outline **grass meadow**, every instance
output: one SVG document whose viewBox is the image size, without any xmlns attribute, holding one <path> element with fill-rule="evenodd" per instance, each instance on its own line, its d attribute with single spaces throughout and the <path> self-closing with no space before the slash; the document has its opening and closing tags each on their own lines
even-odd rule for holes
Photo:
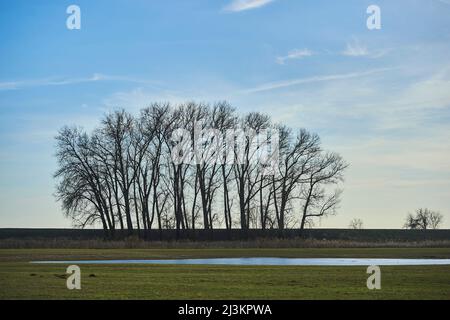
<svg viewBox="0 0 450 320">
<path fill-rule="evenodd" d="M 450 258 L 450 248 L 386 248 L 204 248 L 112 249 L 0 249 L 0 299 L 263 299 L 450 299 L 450 266 L 381 266 L 381 290 L 368 290 L 366 286 L 366 267 L 252 266 L 171 265 L 81 265 L 81 290 L 67 290 L 66 285 L 66 265 L 36 265 L 29 262 L 39 260 L 142 259 L 210 258 L 217 257 L 247 257 L 352 258 Z"/>
</svg>

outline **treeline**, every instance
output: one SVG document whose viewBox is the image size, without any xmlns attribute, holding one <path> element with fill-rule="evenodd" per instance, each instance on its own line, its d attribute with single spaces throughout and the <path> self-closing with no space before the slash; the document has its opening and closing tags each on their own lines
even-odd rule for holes
<svg viewBox="0 0 450 320">
<path fill-rule="evenodd" d="M 111 232 L 117 229 L 137 230 L 240 228 L 246 230 L 253 228 L 269 229 L 304 228 L 312 224 L 315 218 L 319 218 L 335 212 L 341 193 L 337 187 L 347 166 L 339 154 L 322 150 L 318 136 L 303 129 L 295 131 L 283 125 L 273 123 L 268 115 L 256 112 L 241 115 L 225 101 L 211 105 L 190 102 L 173 106 L 168 103 L 155 103 L 141 111 L 138 117 L 121 110 L 105 115 L 98 127 L 89 133 L 78 127 L 63 127 L 57 135 L 56 155 L 58 164 L 56 197 L 61 202 L 64 213 L 78 227 L 101 224 L 104 229 Z"/>
</svg>

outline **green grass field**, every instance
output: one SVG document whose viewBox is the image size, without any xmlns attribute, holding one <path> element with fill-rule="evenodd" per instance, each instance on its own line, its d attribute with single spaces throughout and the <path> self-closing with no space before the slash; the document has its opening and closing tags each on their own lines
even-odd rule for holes
<svg viewBox="0 0 450 320">
<path fill-rule="evenodd" d="M 366 286 L 366 267 L 316 267 L 294 266 L 229 266 L 121 265 L 80 265 L 82 274 L 82 290 L 67 290 L 64 277 L 67 265 L 36 265 L 28 262 L 35 260 L 106 259 L 152 259 L 218 257 L 356 257 L 387 258 L 450 258 L 450 248 L 393 248 L 305 249 L 300 249 L 43 249 L 0 249 L 0 299 L 450 299 L 450 266 L 417 266 L 381 267 L 381 290 L 368 290 Z"/>
</svg>

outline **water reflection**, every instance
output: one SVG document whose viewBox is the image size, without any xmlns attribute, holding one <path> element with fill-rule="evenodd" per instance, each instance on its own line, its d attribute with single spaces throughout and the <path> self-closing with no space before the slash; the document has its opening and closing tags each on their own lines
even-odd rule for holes
<svg viewBox="0 0 450 320">
<path fill-rule="evenodd" d="M 196 259 L 179 259 L 157 260 L 83 260 L 61 261 L 34 261 L 30 263 L 45 264 L 164 264 L 187 265 L 226 265 L 281 266 L 363 266 L 371 265 L 388 266 L 434 265 L 450 265 L 450 259 L 390 259 L 368 258 L 284 258 L 262 257 L 253 257 L 249 258 L 218 258 Z"/>
</svg>

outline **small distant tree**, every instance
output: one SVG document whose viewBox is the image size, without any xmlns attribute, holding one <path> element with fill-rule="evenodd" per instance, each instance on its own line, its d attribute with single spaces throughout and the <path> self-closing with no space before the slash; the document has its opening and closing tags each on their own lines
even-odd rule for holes
<svg viewBox="0 0 450 320">
<path fill-rule="evenodd" d="M 418 229 L 422 230 L 431 229 L 438 229 L 443 222 L 443 216 L 441 213 L 425 208 L 421 208 L 416 210 L 415 215 L 409 213 L 404 224 L 404 228 L 409 229 Z"/>
<path fill-rule="evenodd" d="M 362 220 L 358 218 L 355 218 L 351 220 L 349 224 L 349 228 L 352 229 L 363 229 L 363 222 Z"/>
</svg>

